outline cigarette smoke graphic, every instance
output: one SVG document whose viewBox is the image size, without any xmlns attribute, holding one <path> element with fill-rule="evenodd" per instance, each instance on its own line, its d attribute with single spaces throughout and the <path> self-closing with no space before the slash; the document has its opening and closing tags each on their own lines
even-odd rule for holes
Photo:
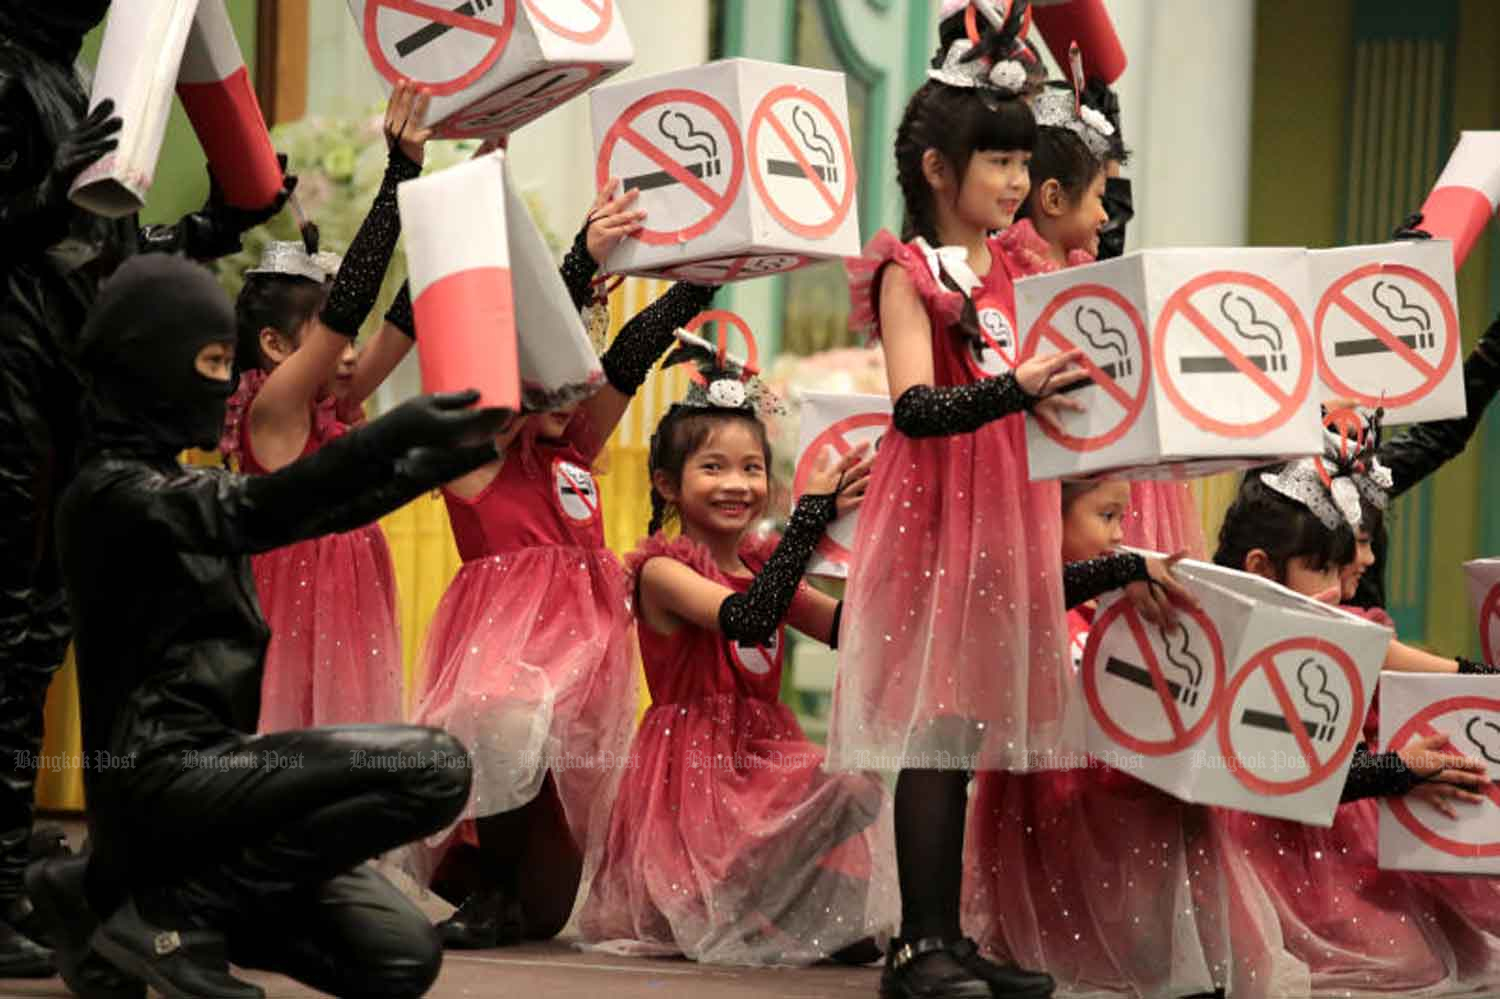
<svg viewBox="0 0 1500 999">
<path fill-rule="evenodd" d="M 1324 714 L 1326 721 L 1323 729 L 1327 733 L 1316 736 L 1321 739 L 1331 736 L 1334 724 L 1338 721 L 1341 711 L 1341 703 L 1337 695 L 1327 689 L 1328 673 L 1326 667 L 1315 658 L 1307 658 L 1300 663 L 1297 670 L 1297 677 L 1303 701 Z"/>
</svg>

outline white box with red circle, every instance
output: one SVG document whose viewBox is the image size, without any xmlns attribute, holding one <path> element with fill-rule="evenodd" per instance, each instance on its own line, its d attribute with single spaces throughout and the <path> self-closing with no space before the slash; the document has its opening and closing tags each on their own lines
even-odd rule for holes
<svg viewBox="0 0 1500 999">
<path fill-rule="evenodd" d="M 1059 430 L 1027 418 L 1029 476 L 1034 480 L 1112 475 L 1134 478 L 1178 478 L 1321 452 L 1320 392 L 1313 349 L 1308 254 L 1301 248 L 1186 248 L 1138 251 L 1117 259 L 1023 279 L 1015 287 L 1021 358 L 1078 347 L 1092 378 L 1068 395 L 1086 405 L 1083 413 L 1063 413 Z"/>
<path fill-rule="evenodd" d="M 622 242 L 605 263 L 606 271 L 720 283 L 780 273 L 826 259 L 860 253 L 856 169 L 848 122 L 846 83 L 843 73 L 744 59 L 731 59 L 597 89 L 590 95 L 597 185 L 619 177 L 624 188 L 640 191 L 638 207 L 647 212 L 643 232 Z"/>
<path fill-rule="evenodd" d="M 1447 738 L 1438 751 L 1455 752 L 1481 761 L 1491 782 L 1500 779 L 1500 680 L 1493 676 L 1386 673 L 1381 676 L 1379 704 L 1379 750 L 1398 750 L 1409 745 L 1413 738 L 1440 733 Z M 1382 869 L 1468 874 L 1500 874 L 1500 783 L 1473 789 L 1483 797 L 1481 802 L 1450 801 L 1456 817 L 1448 817 L 1423 800 L 1410 794 L 1380 799 L 1378 862 Z"/>
<path fill-rule="evenodd" d="M 868 445 L 872 455 L 891 426 L 892 403 L 887 395 L 805 392 L 801 397 L 797 460 L 793 484 L 794 503 L 805 491 L 807 481 L 821 460 L 835 460 L 859 445 Z M 828 528 L 816 548 L 807 570 L 808 574 L 847 579 L 857 525 L 858 510 L 837 518 Z"/>
<path fill-rule="evenodd" d="M 1175 573 L 1201 605 L 1197 611 L 1180 607 L 1177 623 L 1167 628 L 1146 621 L 1123 591 L 1105 596 L 1098 604 L 1080 670 L 1090 755 L 1184 801 L 1227 807 L 1324 826 L 1330 825 L 1391 635 L 1388 629 L 1254 575 L 1200 562 L 1182 561 Z"/>
<path fill-rule="evenodd" d="M 1466 561 L 1464 567 L 1468 590 L 1477 621 L 1481 652 L 1486 662 L 1500 664 L 1500 557 L 1490 557 Z"/>
<path fill-rule="evenodd" d="M 427 119 L 437 124 L 437 135 L 446 138 L 487 138 L 505 135 L 578 95 L 632 63 L 634 56 L 619 0 L 468 0 L 455 6 L 451 0 L 347 0 L 374 69 L 389 92 L 401 78 L 412 79 L 433 93 Z"/>
<path fill-rule="evenodd" d="M 1462 366 L 1463 362 L 1452 247 L 1448 240 L 1414 240 L 1310 251 L 1314 305 L 1313 329 L 1324 396 L 1351 400 L 1367 408 L 1383 407 L 1388 425 L 1464 417 L 1467 411 Z"/>
</svg>

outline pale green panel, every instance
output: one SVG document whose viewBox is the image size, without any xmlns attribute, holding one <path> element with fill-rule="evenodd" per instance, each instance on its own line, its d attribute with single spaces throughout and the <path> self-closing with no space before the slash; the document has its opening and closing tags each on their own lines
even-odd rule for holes
<svg viewBox="0 0 1500 999">
<path fill-rule="evenodd" d="M 203 154 L 180 103 L 174 100 L 170 119 L 150 192 L 140 218 L 143 224 L 175 221 L 184 214 L 201 206 L 206 198 L 208 187 Z M 257 27 L 257 0 L 227 0 L 227 6 L 243 55 L 253 77 L 256 57 Z M 87 65 L 94 66 L 103 34 L 102 26 L 86 39 L 80 58 Z"/>
</svg>

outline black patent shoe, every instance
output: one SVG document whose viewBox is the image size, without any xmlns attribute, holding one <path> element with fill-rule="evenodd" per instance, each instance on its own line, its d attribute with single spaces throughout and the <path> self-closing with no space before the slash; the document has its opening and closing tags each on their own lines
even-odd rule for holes
<svg viewBox="0 0 1500 999">
<path fill-rule="evenodd" d="M 521 943 L 525 936 L 524 919 L 518 902 L 498 890 L 480 890 L 472 893 L 452 916 L 436 925 L 444 949 L 487 949 Z"/>
<path fill-rule="evenodd" d="M 994 994 L 988 982 L 971 972 L 953 951 L 951 942 L 934 937 L 915 940 L 891 939 L 880 984 L 880 999 L 990 999 Z"/>
<path fill-rule="evenodd" d="M 1053 993 L 1055 982 L 1049 974 L 1024 969 L 1012 963 L 1000 964 L 983 957 L 974 941 L 966 936 L 953 944 L 951 950 L 955 957 L 972 973 L 988 982 L 994 997 L 1013 997 L 1017 999 L 1044 999 Z"/>
<path fill-rule="evenodd" d="M 93 948 L 117 968 L 147 983 L 167 999 L 264 999 L 263 989 L 229 975 L 227 942 L 223 934 L 212 930 L 169 930 L 146 923 L 133 900 L 126 903 L 96 930 L 92 938 Z"/>
<path fill-rule="evenodd" d="M 86 900 L 84 888 L 87 860 L 85 856 L 63 855 L 31 863 L 25 873 L 25 887 L 34 909 L 34 916 L 54 945 L 53 962 L 68 988 L 82 999 L 144 999 L 146 989 L 144 983 L 125 974 L 93 951 L 90 940 L 98 920 Z"/>
<path fill-rule="evenodd" d="M 854 942 L 829 955 L 829 960 L 839 964 L 854 966 L 863 966 L 871 964 L 880 959 L 884 954 L 873 938 L 867 937 Z"/>
</svg>

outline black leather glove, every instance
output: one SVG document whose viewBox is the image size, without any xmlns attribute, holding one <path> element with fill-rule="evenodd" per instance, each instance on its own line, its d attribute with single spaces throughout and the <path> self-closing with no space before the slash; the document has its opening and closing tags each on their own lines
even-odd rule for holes
<svg viewBox="0 0 1500 999">
<path fill-rule="evenodd" d="M 144 251 L 182 253 L 195 260 L 208 261 L 238 252 L 241 248 L 241 238 L 244 232 L 273 218 L 282 208 L 297 185 L 298 177 L 285 174 L 286 156 L 277 155 L 283 170 L 283 186 L 270 204 L 254 209 L 239 208 L 224 201 L 224 196 L 210 168 L 208 172 L 210 184 L 209 196 L 203 208 L 184 217 L 174 225 L 159 225 L 144 227 L 140 233 Z"/>
<path fill-rule="evenodd" d="M 99 159 L 116 149 L 118 144 L 118 133 L 123 123 L 121 118 L 114 115 L 114 101 L 105 99 L 59 143 L 54 153 L 52 166 L 42 182 L 41 198 L 49 206 L 65 206 L 70 188 L 80 174 Z"/>
<path fill-rule="evenodd" d="M 514 415 L 507 410 L 492 408 L 473 408 L 480 398 L 477 390 L 422 396 L 408 401 L 362 428 L 362 446 L 381 459 L 399 461 L 411 459 L 414 452 L 427 449 L 488 447 L 493 453 L 492 439 Z"/>
<path fill-rule="evenodd" d="M 1423 213 L 1415 212 L 1408 215 L 1398 227 L 1394 230 L 1392 236 L 1392 240 L 1427 240 L 1432 238 L 1432 234 L 1420 228 L 1424 220 Z"/>
</svg>

